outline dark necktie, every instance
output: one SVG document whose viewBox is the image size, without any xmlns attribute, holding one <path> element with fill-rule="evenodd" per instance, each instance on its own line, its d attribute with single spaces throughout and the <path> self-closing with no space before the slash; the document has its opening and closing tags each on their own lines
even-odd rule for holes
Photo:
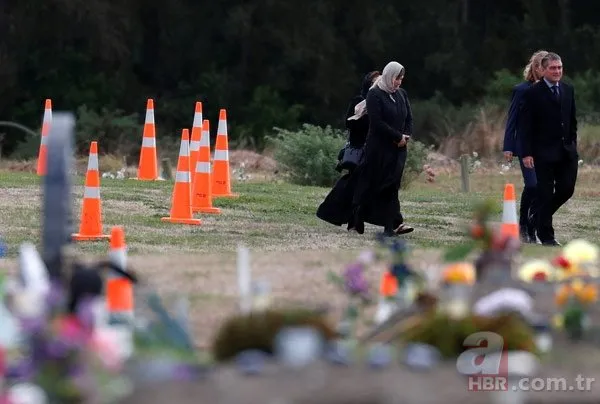
<svg viewBox="0 0 600 404">
<path fill-rule="evenodd" d="M 558 90 L 558 86 L 556 85 L 555 85 L 551 87 L 551 88 L 554 94 L 556 101 L 560 102 L 560 98 Z"/>
</svg>

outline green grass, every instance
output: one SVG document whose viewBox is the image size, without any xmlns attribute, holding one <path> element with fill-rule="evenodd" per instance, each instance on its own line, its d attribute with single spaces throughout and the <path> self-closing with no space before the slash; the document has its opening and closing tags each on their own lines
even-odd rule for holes
<svg viewBox="0 0 600 404">
<path fill-rule="evenodd" d="M 240 241 L 256 250 L 352 250 L 372 245 L 375 227 L 369 225 L 364 236 L 347 233 L 343 227 L 336 227 L 320 221 L 315 215 L 316 208 L 328 192 L 327 188 L 297 186 L 275 181 L 269 182 L 233 183 L 233 189 L 241 196 L 236 199 L 216 199 L 213 204 L 222 209 L 222 215 L 195 215 L 203 220 L 202 226 L 189 226 L 165 223 L 159 219 L 169 214 L 172 186 L 172 182 L 140 182 L 133 180 L 116 180 L 102 179 L 101 186 L 104 232 L 110 232 L 110 225 L 124 225 L 130 254 L 232 251 Z M 506 175 L 495 173 L 475 173 L 471 179 L 472 193 L 460 193 L 460 178 L 451 175 L 439 176 L 432 185 L 418 179 L 409 190 L 401 193 L 401 206 L 407 222 L 416 228 L 415 233 L 405 236 L 416 249 L 449 247 L 463 241 L 474 204 L 487 198 L 498 200 L 497 217 L 501 217 L 503 186 L 507 180 L 516 184 L 518 196 L 522 187 L 519 172 L 513 171 Z M 9 257 L 15 257 L 20 243 L 28 240 L 39 244 L 41 191 L 39 178 L 32 174 L 0 172 L 0 234 L 9 247 Z M 564 242 L 574 238 L 585 238 L 597 243 L 600 225 L 600 205 L 597 200 L 600 193 L 597 187 L 600 177 L 599 171 L 581 170 L 576 195 L 555 217 L 557 238 Z M 79 213 L 81 204 L 83 177 L 75 178 L 73 197 L 75 227 L 79 227 Z M 87 242 L 78 244 L 78 249 L 85 253 L 104 253 L 107 248 L 106 242 Z M 525 255 L 548 253 L 553 249 L 536 246 L 526 246 Z"/>
</svg>

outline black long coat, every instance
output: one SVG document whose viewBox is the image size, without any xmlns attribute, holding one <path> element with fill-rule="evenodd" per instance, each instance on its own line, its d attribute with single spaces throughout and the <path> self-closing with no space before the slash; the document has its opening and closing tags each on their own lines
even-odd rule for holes
<svg viewBox="0 0 600 404">
<path fill-rule="evenodd" d="M 323 220 L 339 226 L 349 222 L 356 204 L 361 206 L 361 219 L 368 223 L 380 226 L 388 225 L 391 218 L 394 228 L 403 223 L 398 198 L 398 193 L 406 159 L 406 147 L 399 148 L 396 143 L 402 138 L 402 134 L 412 134 L 412 113 L 406 93 L 402 88 L 391 95 L 376 87 L 367 94 L 367 111 L 369 115 L 369 132 L 365 146 L 365 157 L 356 170 L 340 178 L 317 210 L 317 216 Z"/>
</svg>

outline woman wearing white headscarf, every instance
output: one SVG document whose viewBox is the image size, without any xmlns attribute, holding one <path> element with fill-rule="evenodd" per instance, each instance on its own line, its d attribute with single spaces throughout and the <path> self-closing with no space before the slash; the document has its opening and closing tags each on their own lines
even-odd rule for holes
<svg viewBox="0 0 600 404">
<path fill-rule="evenodd" d="M 412 112 L 406 92 L 400 88 L 406 70 L 400 63 L 393 61 L 386 65 L 381 74 L 369 91 L 364 103 L 359 103 L 355 109 L 355 115 L 348 119 L 355 119 L 368 111 L 369 119 L 369 130 L 365 146 L 364 158 L 355 173 L 358 177 L 353 200 L 353 214 L 348 224 L 348 230 L 356 230 L 361 235 L 364 231 L 364 221 L 383 224 L 385 234 L 391 236 L 413 232 L 413 228 L 404 224 L 404 220 L 401 214 L 398 195 L 407 155 L 407 143 L 413 128 Z"/>
</svg>

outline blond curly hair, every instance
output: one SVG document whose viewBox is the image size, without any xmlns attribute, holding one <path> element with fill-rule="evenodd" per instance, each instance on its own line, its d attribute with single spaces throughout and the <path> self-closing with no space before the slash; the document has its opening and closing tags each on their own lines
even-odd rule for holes
<svg viewBox="0 0 600 404">
<path fill-rule="evenodd" d="M 538 50 L 532 54 L 528 63 L 524 69 L 523 74 L 523 78 L 527 81 L 533 82 L 537 80 L 536 74 L 537 69 L 541 66 L 542 59 L 547 56 L 549 52 L 542 50 Z"/>
</svg>

